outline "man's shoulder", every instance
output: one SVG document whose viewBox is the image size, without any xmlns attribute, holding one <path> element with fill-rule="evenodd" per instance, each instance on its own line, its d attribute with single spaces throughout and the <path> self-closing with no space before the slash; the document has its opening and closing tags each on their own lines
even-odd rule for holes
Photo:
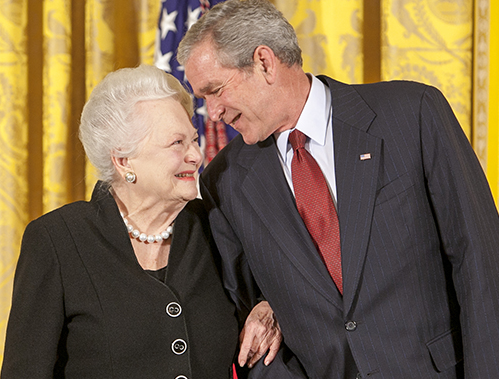
<svg viewBox="0 0 499 379">
<path fill-rule="evenodd" d="M 323 75 L 319 75 L 318 79 L 328 86 L 335 97 L 341 96 L 345 96 L 346 93 L 355 92 L 368 102 L 372 101 L 376 102 L 382 99 L 400 99 L 400 95 L 403 94 L 410 97 L 421 97 L 426 91 L 434 91 L 439 92 L 438 89 L 426 84 L 419 82 L 407 80 L 401 80 L 383 81 L 371 83 L 355 84 L 350 84 L 344 83 Z"/>
<path fill-rule="evenodd" d="M 204 169 L 200 177 L 200 181 L 206 184 L 217 181 L 220 176 L 227 174 L 231 166 L 237 166 L 237 162 L 239 154 L 244 145 L 244 142 L 241 135 L 237 135 L 221 150 L 215 156 Z"/>
<path fill-rule="evenodd" d="M 422 96 L 427 90 L 433 87 L 423 83 L 407 80 L 394 80 L 392 81 L 383 81 L 374 83 L 358 84 L 352 85 L 353 88 L 362 95 L 378 98 L 391 97 L 396 98 L 403 94 L 410 96 L 412 95 L 418 97 Z"/>
<path fill-rule="evenodd" d="M 236 167 L 240 161 L 246 157 L 256 156 L 258 152 L 258 145 L 246 145 L 241 135 L 239 134 L 216 155 L 213 159 L 206 167 L 203 172 L 204 176 L 213 174 L 213 172 L 218 172 L 222 170 L 225 170 L 229 167 Z"/>
<path fill-rule="evenodd" d="M 268 137 L 266 140 L 252 145 L 245 144 L 241 135 L 238 135 L 226 146 L 221 150 L 207 166 L 201 175 L 201 180 L 206 184 L 210 183 L 214 184 L 221 181 L 222 178 L 230 180 L 223 180 L 227 184 L 229 183 L 234 184 L 242 181 L 249 169 L 254 166 L 255 162 L 260 159 L 262 154 L 271 159 L 275 141 L 273 136 Z"/>
<path fill-rule="evenodd" d="M 361 91 L 374 89 L 385 88 L 397 89 L 400 88 L 412 88 L 421 90 L 432 86 L 421 82 L 409 80 L 399 80 L 381 81 L 369 83 L 353 84 L 342 82 L 332 78 L 325 75 L 319 75 L 316 77 L 329 87 L 333 89 L 337 88 L 342 89 L 348 89 L 348 88 Z"/>
</svg>

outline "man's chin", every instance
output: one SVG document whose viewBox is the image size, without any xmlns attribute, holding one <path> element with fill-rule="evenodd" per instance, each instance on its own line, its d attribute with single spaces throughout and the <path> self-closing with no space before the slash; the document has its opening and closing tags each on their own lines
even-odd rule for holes
<svg viewBox="0 0 499 379">
<path fill-rule="evenodd" d="M 249 145 L 253 145 L 260 141 L 254 136 L 250 136 L 242 134 L 243 139 L 245 143 L 245 144 Z"/>
<path fill-rule="evenodd" d="M 245 143 L 245 144 L 249 145 L 253 145 L 259 142 L 262 142 L 266 140 L 270 137 L 270 133 L 269 135 L 252 135 L 244 134 L 240 132 Z"/>
</svg>

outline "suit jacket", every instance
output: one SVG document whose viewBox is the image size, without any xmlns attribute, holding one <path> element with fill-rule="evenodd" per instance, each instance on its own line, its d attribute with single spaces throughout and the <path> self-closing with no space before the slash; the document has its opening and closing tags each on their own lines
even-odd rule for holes
<svg viewBox="0 0 499 379">
<path fill-rule="evenodd" d="M 319 256 L 296 208 L 295 202 L 282 171 L 273 137 L 249 147 L 239 136 L 217 155 L 201 176 L 201 192 L 208 206 L 213 234 L 224 261 L 225 283 L 241 311 L 247 310 L 261 294 L 269 301 L 282 328 L 284 341 L 300 361 L 310 378 L 352 378 L 356 376 L 366 378 L 499 378 L 499 219 L 485 176 L 469 143 L 445 98 L 435 88 L 412 82 L 391 82 L 363 85 L 346 85 L 324 77 L 319 78 L 329 87 L 332 96 L 334 149 L 341 245 L 344 294 L 340 295 Z M 361 160 L 359 155 L 370 153 L 370 159 Z"/>
<path fill-rule="evenodd" d="M 30 223 L 25 232 L 14 284 L 13 302 L 7 330 L 6 345 L 1 377 L 5 379 L 84 378 L 148 379 L 167 378 L 214 379 L 229 378 L 238 338 L 238 327 L 234 306 L 224 291 L 212 252 L 215 248 L 206 218 L 204 207 L 199 200 L 188 203 L 176 218 L 165 283 L 157 280 L 144 271 L 137 261 L 126 229 L 114 200 L 107 190 L 97 186 L 90 202 L 78 202 L 65 206 Z"/>
</svg>

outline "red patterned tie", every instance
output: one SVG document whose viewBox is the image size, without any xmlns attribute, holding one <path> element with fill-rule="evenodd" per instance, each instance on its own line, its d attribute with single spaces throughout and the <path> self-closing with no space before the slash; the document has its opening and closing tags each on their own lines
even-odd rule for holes
<svg viewBox="0 0 499 379">
<path fill-rule="evenodd" d="M 330 274 L 341 294 L 343 294 L 339 225 L 337 213 L 325 179 L 319 166 L 310 153 L 304 147 L 307 136 L 295 129 L 289 136 L 289 140 L 293 148 L 294 152 L 291 166 L 294 191 L 298 210 L 308 230 L 317 249 L 321 255 Z"/>
</svg>

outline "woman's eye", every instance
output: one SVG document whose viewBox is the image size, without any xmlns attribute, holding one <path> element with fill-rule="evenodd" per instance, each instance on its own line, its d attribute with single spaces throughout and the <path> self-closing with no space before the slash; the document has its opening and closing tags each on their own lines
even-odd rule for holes
<svg viewBox="0 0 499 379">
<path fill-rule="evenodd" d="M 193 142 L 198 143 L 199 141 L 199 137 L 195 137 L 193 140 Z"/>
</svg>

